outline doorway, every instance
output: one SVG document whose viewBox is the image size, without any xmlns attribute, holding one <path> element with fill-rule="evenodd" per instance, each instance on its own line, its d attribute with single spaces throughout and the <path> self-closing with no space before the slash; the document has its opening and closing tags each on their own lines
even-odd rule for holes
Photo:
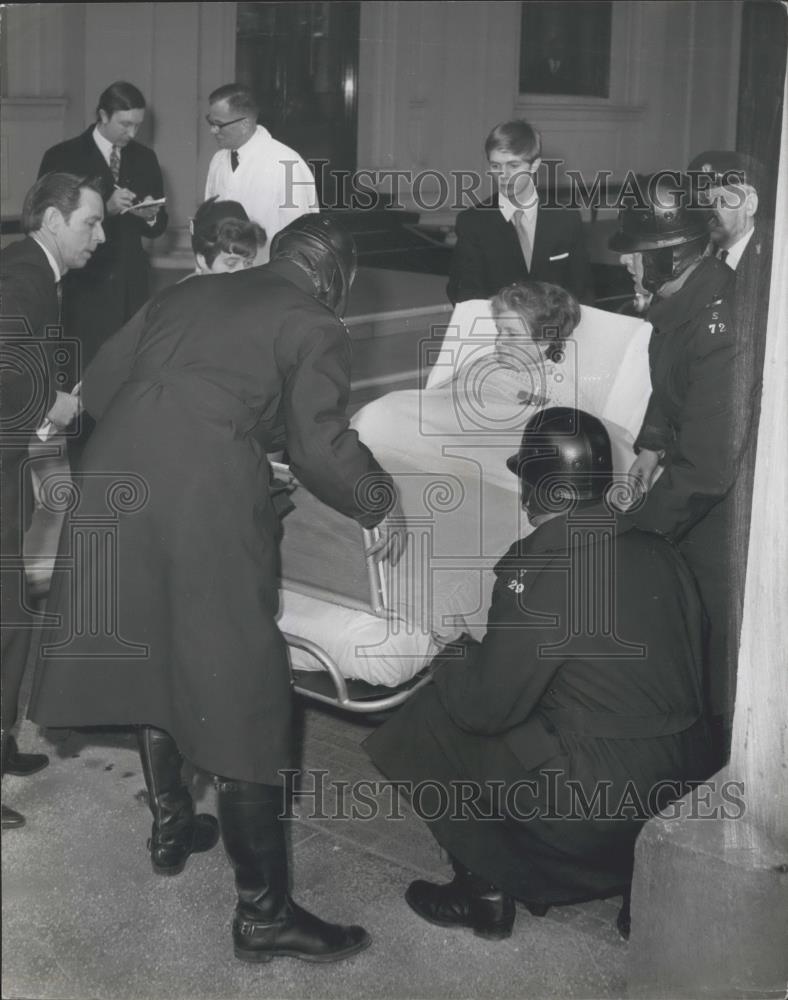
<svg viewBox="0 0 788 1000">
<path fill-rule="evenodd" d="M 336 207 L 337 186 L 333 176 L 341 171 L 354 172 L 356 166 L 360 2 L 329 2 L 237 3 L 236 78 L 253 90 L 259 104 L 261 121 L 276 138 L 298 152 L 313 168 L 321 206 Z"/>
</svg>

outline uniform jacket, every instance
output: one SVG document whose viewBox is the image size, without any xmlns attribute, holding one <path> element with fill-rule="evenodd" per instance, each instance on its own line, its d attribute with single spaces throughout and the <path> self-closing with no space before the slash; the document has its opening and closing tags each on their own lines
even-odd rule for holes
<svg viewBox="0 0 788 1000">
<path fill-rule="evenodd" d="M 82 397 L 97 424 L 83 455 L 80 504 L 64 527 L 61 562 L 56 570 L 50 604 L 65 623 L 44 639 L 29 712 L 42 725 L 150 724 L 170 732 L 186 757 L 207 771 L 240 780 L 277 784 L 279 769 L 292 764 L 290 737 L 291 688 L 285 644 L 276 626 L 279 524 L 269 493 L 270 468 L 266 456 L 283 424 L 293 471 L 323 501 L 368 526 L 377 523 L 386 511 L 373 503 L 377 486 L 391 484 L 345 419 L 350 373 L 350 343 L 341 322 L 312 296 L 310 277 L 288 261 L 236 273 L 192 277 L 158 295 L 103 347 L 86 374 Z M 113 621 L 77 636 L 70 625 L 81 609 L 71 604 L 69 581 L 77 537 L 104 524 L 113 535 Z M 84 588 L 101 584 L 102 560 L 81 570 Z"/>
<path fill-rule="evenodd" d="M 66 336 L 79 338 L 82 348 L 81 366 L 85 368 L 103 342 L 135 313 L 149 296 L 149 260 L 140 240 L 157 238 L 166 230 L 168 222 L 166 208 L 162 207 L 153 226 L 130 213 L 112 216 L 105 214 L 104 225 L 106 242 L 98 247 L 85 268 L 66 275 L 63 282 L 63 319 Z M 39 171 L 39 176 L 52 171 L 63 171 L 100 179 L 105 204 L 112 195 L 114 182 L 110 169 L 94 140 L 92 126 L 84 132 L 45 151 Z M 161 171 L 155 153 L 147 147 L 132 140 L 121 151 L 119 186 L 130 189 L 141 199 L 148 197 L 159 198 L 164 195 Z M 71 373 L 76 382 L 79 373 Z"/>
<path fill-rule="evenodd" d="M 736 479 L 749 427 L 739 419 L 743 398 L 750 408 L 754 385 L 735 387 L 748 349 L 735 329 L 729 297 L 734 273 L 717 259 L 704 258 L 680 290 L 668 299 L 655 299 L 646 316 L 654 327 L 649 347 L 652 392 L 635 449 L 665 450 L 664 472 L 651 489 L 643 506 L 632 515 L 639 526 L 676 538 L 681 537 L 728 493 Z"/>
<path fill-rule="evenodd" d="M 498 207 L 498 198 L 496 194 L 480 206 L 469 208 L 459 214 L 456 223 L 457 242 L 454 251 L 447 290 L 449 299 L 454 303 L 471 299 L 491 297 L 506 285 L 529 278 L 553 283 L 565 288 L 581 301 L 587 303 L 593 301 L 593 284 L 580 215 L 573 209 L 551 207 L 540 202 L 534 238 L 532 266 L 528 272 L 514 225 L 506 221 Z"/>
<path fill-rule="evenodd" d="M 47 340 L 47 327 L 54 333 L 58 323 L 58 300 L 54 273 L 42 249 L 34 239 L 27 237 L 10 245 L 0 253 L 0 333 L 2 337 L 3 363 L 0 369 L 0 405 L 2 409 L 2 516 L 3 552 L 21 552 L 21 540 L 32 513 L 32 496 L 26 462 L 30 437 L 43 421 L 55 398 L 55 388 L 51 373 L 51 347 Z"/>
<path fill-rule="evenodd" d="M 434 672 L 434 685 L 419 693 L 365 743 L 378 767 L 390 778 L 420 782 L 470 781 L 487 788 L 500 781 L 503 823 L 455 821 L 449 810 L 430 826 L 439 842 L 470 869 L 521 899 L 562 902 L 618 892 L 631 878 L 632 848 L 660 783 L 700 776 L 704 768 L 701 678 L 701 609 L 693 579 L 673 545 L 599 508 L 551 520 L 514 545 L 498 563 L 486 634 L 480 644 L 468 644 L 463 657 L 442 658 Z M 536 812 L 526 820 L 513 809 L 505 790 L 532 781 L 537 789 L 517 805 L 532 802 Z M 591 801 L 596 790 L 600 795 L 600 815 L 580 815 L 571 808 L 570 781 Z M 628 792 L 636 808 L 625 816 L 618 815 L 618 804 Z M 552 797 L 545 775 L 554 775 Z"/>
</svg>

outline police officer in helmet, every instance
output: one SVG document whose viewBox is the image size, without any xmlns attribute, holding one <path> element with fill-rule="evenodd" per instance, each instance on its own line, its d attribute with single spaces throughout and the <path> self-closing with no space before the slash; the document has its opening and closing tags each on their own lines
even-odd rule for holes
<svg viewBox="0 0 788 1000">
<path fill-rule="evenodd" d="M 727 500 L 738 475 L 749 432 L 748 422 L 739 415 L 748 411 L 755 387 L 751 377 L 742 377 L 742 346 L 731 316 L 732 272 L 719 260 L 703 255 L 708 239 L 708 213 L 696 202 L 696 194 L 686 174 L 662 173 L 642 180 L 635 200 L 621 209 L 618 230 L 609 243 L 631 270 L 642 269 L 643 285 L 654 295 L 646 316 L 653 326 L 649 350 L 652 392 L 635 447 L 637 457 L 630 470 L 644 502 L 630 514 L 638 525 L 677 542 L 696 577 L 709 623 L 705 660 L 710 708 L 716 728 L 720 764 L 727 752 L 735 686 L 727 651 L 730 604 L 731 552 L 736 529 Z"/>
<path fill-rule="evenodd" d="M 364 743 L 375 764 L 389 778 L 412 790 L 414 806 L 451 859 L 454 879 L 442 884 L 417 879 L 406 890 L 405 899 L 419 917 L 438 926 L 470 929 L 478 936 L 497 940 L 511 935 L 517 898 L 536 916 L 551 906 L 628 893 L 636 835 L 650 814 L 666 804 L 650 791 L 661 784 L 705 776 L 706 752 L 700 653 L 701 608 L 694 581 L 674 546 L 611 508 L 603 499 L 612 482 L 611 444 L 604 425 L 594 415 L 556 406 L 534 415 L 525 427 L 521 447 L 506 463 L 520 479 L 522 504 L 534 529 L 513 544 L 499 562 L 483 642 L 465 641 L 456 655 L 445 655 L 434 663 L 433 684 L 422 689 Z M 644 808 L 624 811 L 616 806 L 627 788 Z M 598 808 L 582 809 L 602 787 L 607 801 Z M 433 800 L 418 798 L 415 789 L 439 789 Z M 619 928 L 627 932 L 626 907 Z"/>
</svg>

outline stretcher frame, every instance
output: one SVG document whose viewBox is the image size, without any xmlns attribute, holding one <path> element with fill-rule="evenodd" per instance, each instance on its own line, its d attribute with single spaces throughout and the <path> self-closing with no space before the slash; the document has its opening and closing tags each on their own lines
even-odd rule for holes
<svg viewBox="0 0 788 1000">
<path fill-rule="evenodd" d="M 300 649 L 312 656 L 321 665 L 322 670 L 291 670 L 294 691 L 304 698 L 357 714 L 372 714 L 386 712 L 398 707 L 417 691 L 431 681 L 432 667 L 428 664 L 413 677 L 395 687 L 371 684 L 362 680 L 345 678 L 335 658 L 317 642 L 289 631 L 280 630 L 288 646 Z M 373 614 L 384 619 L 389 613 L 385 571 L 382 563 L 367 553 L 368 547 L 380 540 L 381 534 L 379 527 L 368 529 L 359 525 L 359 541 L 363 548 L 369 591 L 368 604 L 342 596 L 321 587 L 290 580 L 285 575 L 280 581 L 280 587 L 338 606 Z M 304 488 L 287 465 L 279 462 L 270 462 L 275 478 L 285 483 L 291 492 Z"/>
</svg>

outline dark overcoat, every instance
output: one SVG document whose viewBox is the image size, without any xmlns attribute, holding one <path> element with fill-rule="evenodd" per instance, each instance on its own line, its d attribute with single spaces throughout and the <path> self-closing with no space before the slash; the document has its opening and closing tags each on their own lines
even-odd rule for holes
<svg viewBox="0 0 788 1000">
<path fill-rule="evenodd" d="M 732 716 L 735 685 L 735 656 L 729 657 L 726 647 L 738 639 L 728 634 L 735 577 L 734 559 L 744 557 L 737 539 L 745 532 L 736 514 L 733 488 L 742 467 L 746 449 L 754 446 L 751 433 L 762 374 L 753 363 L 758 348 L 740 335 L 731 303 L 734 275 L 725 263 L 706 257 L 674 296 L 655 300 L 646 315 L 653 327 L 649 348 L 652 393 L 635 447 L 665 452 L 663 473 L 652 487 L 643 506 L 631 516 L 639 526 L 663 534 L 680 543 L 681 549 L 696 577 L 709 622 L 706 659 L 708 675 L 706 683 L 713 715 Z"/>
<path fill-rule="evenodd" d="M 63 281 L 62 318 L 66 336 L 79 342 L 81 353 L 78 368 L 75 362 L 67 374 L 76 382 L 104 341 L 124 324 L 149 298 L 149 260 L 141 238 L 153 239 L 165 232 L 168 222 L 166 208 L 162 206 L 153 225 L 131 213 L 113 215 L 105 214 L 104 225 L 106 242 L 98 247 L 85 268 L 67 273 Z M 93 138 L 94 125 L 78 136 L 48 149 L 42 159 L 39 176 L 52 171 L 65 172 L 99 179 L 105 204 L 111 198 L 115 182 L 109 167 Z M 162 175 L 155 152 L 134 140 L 121 149 L 119 186 L 131 189 L 141 200 L 147 197 L 160 198 L 164 195 Z"/>
<path fill-rule="evenodd" d="M 455 303 L 471 299 L 489 298 L 511 283 L 529 280 L 545 281 L 561 286 L 582 302 L 593 302 L 593 282 L 580 214 L 576 209 L 560 207 L 540 201 L 535 231 L 531 269 L 527 267 L 514 225 L 506 221 L 499 208 L 497 194 L 481 205 L 466 209 L 459 214 L 456 221 L 457 242 L 453 254 L 447 291 L 450 301 Z"/>
<path fill-rule="evenodd" d="M 486 635 L 480 645 L 468 646 L 462 658 L 440 662 L 433 681 L 364 743 L 374 761 L 387 778 L 412 783 L 422 813 L 440 844 L 473 871 L 518 898 L 531 902 L 564 903 L 619 893 L 630 881 L 635 837 L 652 810 L 678 789 L 658 785 L 704 776 L 705 733 L 701 712 L 701 610 L 694 582 L 674 546 L 655 535 L 634 529 L 597 507 L 596 512 L 556 517 L 513 546 L 498 564 Z"/>
<path fill-rule="evenodd" d="M 292 468 L 306 487 L 327 503 L 368 526 L 379 522 L 386 511 L 365 502 L 363 485 L 391 483 L 346 421 L 351 347 L 345 330 L 334 314 L 312 297 L 310 276 L 288 261 L 238 273 L 194 277 L 159 294 L 103 347 L 86 374 L 83 398 L 98 424 L 85 451 L 78 493 L 64 528 L 49 610 L 62 619 L 43 639 L 30 707 L 30 717 L 43 726 L 152 725 L 170 732 L 186 757 L 207 771 L 240 780 L 275 784 L 278 770 L 291 765 L 291 686 L 284 642 L 276 626 L 279 521 L 270 501 L 268 457 L 283 426 Z"/>
<path fill-rule="evenodd" d="M 56 398 L 51 369 L 53 346 L 58 340 L 47 335 L 56 332 L 58 320 L 58 302 L 54 273 L 40 245 L 29 236 L 4 248 L 0 256 L 0 335 L 2 339 L 2 359 L 0 363 L 0 409 L 2 417 L 0 448 L 0 553 L 2 561 L 2 728 L 6 732 L 15 722 L 19 689 L 29 650 L 32 623 L 22 560 L 24 533 L 29 525 L 33 507 L 33 499 L 28 448 L 34 432 L 41 424 Z"/>
</svg>

